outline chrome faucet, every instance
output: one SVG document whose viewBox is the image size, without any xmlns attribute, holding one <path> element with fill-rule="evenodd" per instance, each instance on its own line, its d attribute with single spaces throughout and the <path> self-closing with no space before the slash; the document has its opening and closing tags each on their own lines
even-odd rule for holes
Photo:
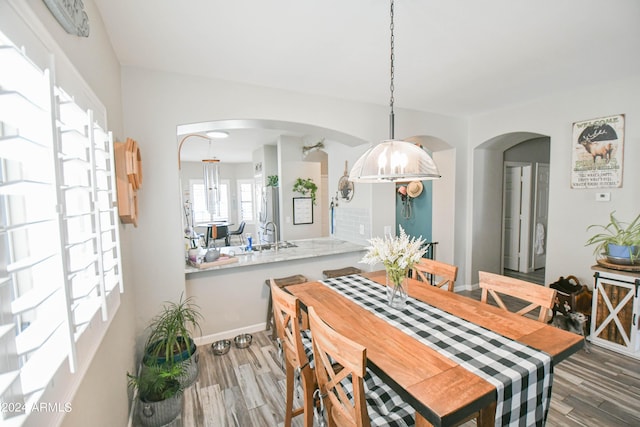
<svg viewBox="0 0 640 427">
<path fill-rule="evenodd" d="M 274 239 L 274 247 L 277 252 L 278 248 L 278 230 L 277 226 L 273 221 L 269 221 L 264 225 L 265 232 L 268 231 L 268 227 L 270 224 L 273 225 Z"/>
</svg>

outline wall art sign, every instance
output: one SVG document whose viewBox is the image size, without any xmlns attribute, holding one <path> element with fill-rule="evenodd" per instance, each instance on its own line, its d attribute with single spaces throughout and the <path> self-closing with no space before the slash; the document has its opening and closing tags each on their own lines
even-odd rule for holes
<svg viewBox="0 0 640 427">
<path fill-rule="evenodd" d="M 624 114 L 610 116 L 573 123 L 572 142 L 572 159 L 571 188 L 579 189 L 602 188 L 622 187 L 623 165 L 624 124 L 625 118 Z"/>
<path fill-rule="evenodd" d="M 84 5 L 82 0 L 43 0 L 50 11 L 67 33 L 83 37 L 89 37 L 89 20 L 87 14 L 84 10 Z"/>
<path fill-rule="evenodd" d="M 313 203 L 311 197 L 293 197 L 293 221 L 294 225 L 307 224 L 313 224 Z"/>
</svg>

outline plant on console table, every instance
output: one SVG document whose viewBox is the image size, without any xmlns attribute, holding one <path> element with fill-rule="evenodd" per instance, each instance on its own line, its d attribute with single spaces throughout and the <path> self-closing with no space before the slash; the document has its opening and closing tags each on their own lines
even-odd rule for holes
<svg viewBox="0 0 640 427">
<path fill-rule="evenodd" d="M 407 298 L 408 285 L 406 280 L 408 271 L 419 261 L 424 254 L 426 250 L 424 246 L 425 241 L 421 238 L 409 237 L 401 226 L 399 226 L 400 236 L 393 236 L 390 234 L 382 238 L 376 237 L 369 240 L 371 245 L 361 262 L 372 265 L 380 263 L 384 264 L 386 272 L 387 284 L 387 295 L 389 304 L 393 307 L 401 309 L 405 307 Z"/>
<path fill-rule="evenodd" d="M 640 213 L 635 219 L 629 223 L 620 221 L 614 216 L 615 210 L 609 214 L 609 223 L 605 225 L 597 224 L 590 225 L 587 230 L 597 229 L 601 231 L 592 236 L 587 240 L 586 245 L 595 245 L 594 253 L 597 255 L 601 254 L 605 256 L 609 262 L 616 264 L 637 264 L 640 260 Z"/>
<path fill-rule="evenodd" d="M 311 178 L 301 179 L 303 178 L 297 178 L 295 184 L 294 182 L 293 191 L 300 193 L 305 196 L 309 194 L 311 198 L 314 205 L 316 204 L 316 194 L 318 187 Z"/>
</svg>

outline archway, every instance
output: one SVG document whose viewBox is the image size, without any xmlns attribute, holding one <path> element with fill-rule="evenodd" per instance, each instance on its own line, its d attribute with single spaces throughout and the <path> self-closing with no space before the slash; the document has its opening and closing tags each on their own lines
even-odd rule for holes
<svg viewBox="0 0 640 427">
<path fill-rule="evenodd" d="M 472 195 L 471 267 L 467 279 L 467 283 L 477 283 L 478 270 L 502 273 L 503 227 L 503 199 L 505 151 L 525 141 L 549 139 L 549 137 L 541 134 L 530 132 L 515 132 L 497 136 L 486 141 L 473 150 Z"/>
</svg>

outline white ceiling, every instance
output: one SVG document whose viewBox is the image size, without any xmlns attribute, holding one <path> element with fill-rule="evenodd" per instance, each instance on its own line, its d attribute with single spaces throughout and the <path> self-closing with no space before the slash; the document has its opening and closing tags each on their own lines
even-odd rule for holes
<svg viewBox="0 0 640 427">
<path fill-rule="evenodd" d="M 640 74 L 640 0 L 397 0 L 395 7 L 395 106 L 457 116 L 471 116 L 553 93 Z M 183 2 L 148 0 L 96 0 L 120 64 L 228 80 L 385 105 L 389 103 L 389 2 L 384 0 L 193 0 Z"/>
</svg>

